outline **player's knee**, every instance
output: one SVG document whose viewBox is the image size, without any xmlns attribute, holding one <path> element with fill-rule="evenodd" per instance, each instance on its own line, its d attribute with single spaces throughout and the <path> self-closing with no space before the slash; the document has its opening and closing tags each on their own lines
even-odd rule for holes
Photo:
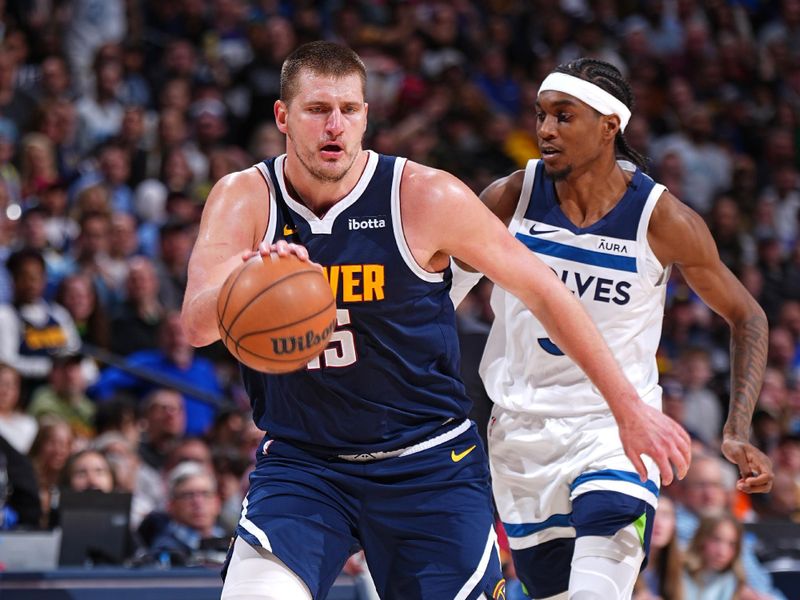
<svg viewBox="0 0 800 600">
<path fill-rule="evenodd" d="M 576 541 L 569 586 L 569 600 L 610 600 L 630 598 L 644 555 L 643 549 L 637 533 L 633 526 L 629 526 L 609 537 L 595 536 L 580 537 Z"/>
<path fill-rule="evenodd" d="M 633 525 L 629 525 L 612 536 L 584 536 L 576 539 L 573 557 L 573 564 L 582 558 L 601 557 L 611 561 L 628 565 L 638 570 L 644 557 L 644 550 L 638 533 Z"/>
<path fill-rule="evenodd" d="M 305 583 L 291 570 L 273 554 L 261 548 L 255 548 L 240 538 L 236 538 L 220 600 L 263 600 L 289 598 L 300 600 L 311 600 L 311 595 Z"/>
<path fill-rule="evenodd" d="M 636 578 L 636 572 L 630 566 L 612 559 L 597 557 L 585 557 L 573 564 L 569 587 L 569 600 L 620 600 L 630 597 L 629 589 L 631 589 Z"/>
</svg>

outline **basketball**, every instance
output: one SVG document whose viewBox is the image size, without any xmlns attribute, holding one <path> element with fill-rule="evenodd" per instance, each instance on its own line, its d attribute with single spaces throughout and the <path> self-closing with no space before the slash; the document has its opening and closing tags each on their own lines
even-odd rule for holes
<svg viewBox="0 0 800 600">
<path fill-rule="evenodd" d="M 336 306 L 329 283 L 318 269 L 292 255 L 283 257 L 274 254 L 265 257 L 255 256 L 236 268 L 228 277 L 221 288 L 217 303 L 218 325 L 222 341 L 233 356 L 249 367 L 267 373 L 285 373 L 301 369 L 311 360 L 318 356 L 326 346 L 336 324 Z"/>
</svg>

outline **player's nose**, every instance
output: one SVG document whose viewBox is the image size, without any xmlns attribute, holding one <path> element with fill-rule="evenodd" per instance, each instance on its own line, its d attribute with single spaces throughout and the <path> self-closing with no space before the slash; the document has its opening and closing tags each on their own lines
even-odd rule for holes
<svg viewBox="0 0 800 600">
<path fill-rule="evenodd" d="M 331 111 L 326 124 L 326 129 L 331 135 L 335 137 L 342 133 L 343 129 L 343 119 L 341 111 L 338 108 Z"/>
<path fill-rule="evenodd" d="M 551 139 L 555 136 L 557 131 L 556 126 L 556 120 L 553 116 L 546 115 L 543 120 L 539 122 L 538 126 L 537 131 L 540 137 L 544 139 Z"/>
</svg>

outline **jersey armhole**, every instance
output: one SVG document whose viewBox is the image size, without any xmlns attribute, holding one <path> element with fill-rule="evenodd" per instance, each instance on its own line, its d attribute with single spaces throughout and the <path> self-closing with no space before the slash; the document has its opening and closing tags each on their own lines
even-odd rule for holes
<svg viewBox="0 0 800 600">
<path fill-rule="evenodd" d="M 276 228 L 277 214 L 276 194 L 273 183 L 269 174 L 269 170 L 263 162 L 260 162 L 255 165 L 267 185 L 269 200 L 269 209 L 267 225 L 262 241 L 270 244 L 274 241 Z"/>
<path fill-rule="evenodd" d="M 516 208 L 508 227 L 511 234 L 515 236 L 519 229 L 530 204 L 532 191 L 536 175 L 536 167 L 538 163 L 538 159 L 530 159 L 527 163 L 525 169 L 523 182 Z"/>
<path fill-rule="evenodd" d="M 657 203 L 666 189 L 662 184 L 655 184 L 649 194 L 641 213 L 636 237 L 643 242 L 640 246 L 642 249 L 637 258 L 639 264 L 638 269 L 641 274 L 644 283 L 654 289 L 665 285 L 669 277 L 671 270 L 670 266 L 663 267 L 649 244 L 648 233 L 650 220 Z"/>
<path fill-rule="evenodd" d="M 391 205 L 393 232 L 395 237 L 397 247 L 404 261 L 412 273 L 424 281 L 432 283 L 442 282 L 444 279 L 444 272 L 431 272 L 426 270 L 416 261 L 406 240 L 403 228 L 400 201 L 400 185 L 404 168 L 407 162 L 405 158 L 397 157 L 394 164 L 393 177 L 391 189 Z"/>
</svg>

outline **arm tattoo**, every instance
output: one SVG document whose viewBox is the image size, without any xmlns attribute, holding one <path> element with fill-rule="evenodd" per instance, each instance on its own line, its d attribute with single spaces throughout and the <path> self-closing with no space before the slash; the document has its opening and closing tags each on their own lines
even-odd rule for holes
<svg viewBox="0 0 800 600">
<path fill-rule="evenodd" d="M 733 327 L 730 347 L 731 361 L 731 388 L 729 414 L 723 431 L 724 435 L 746 440 L 748 439 L 752 415 L 760 392 L 767 358 L 768 329 L 766 320 L 761 314 L 755 314 Z"/>
</svg>

